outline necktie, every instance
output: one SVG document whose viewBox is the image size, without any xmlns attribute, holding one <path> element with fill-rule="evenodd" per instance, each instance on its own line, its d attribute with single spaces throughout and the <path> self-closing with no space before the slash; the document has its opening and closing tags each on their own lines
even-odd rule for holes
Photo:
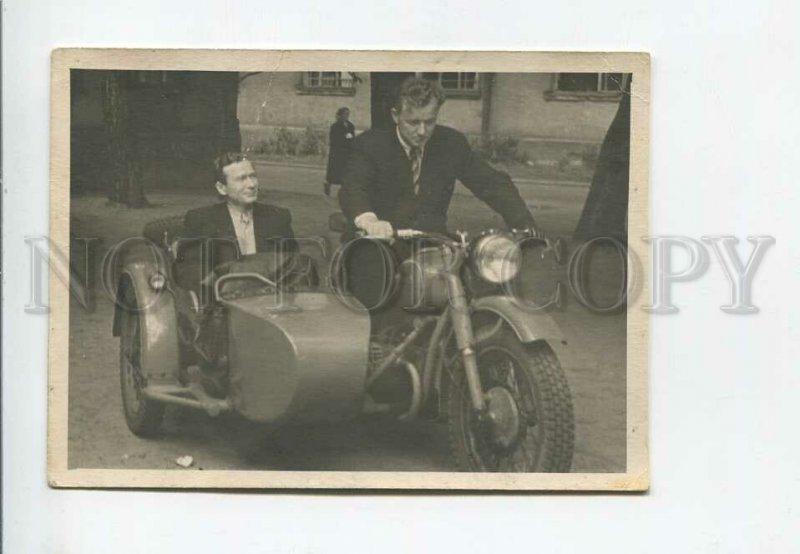
<svg viewBox="0 0 800 554">
<path fill-rule="evenodd" d="M 418 189 L 418 183 L 420 175 L 421 170 L 422 154 L 421 149 L 417 147 L 412 147 L 409 152 L 413 181 L 415 188 L 415 195 Z"/>
<path fill-rule="evenodd" d="M 256 247 L 254 241 L 254 237 L 250 231 L 250 227 L 252 223 L 252 213 L 248 212 L 242 212 L 240 216 L 241 232 L 241 236 L 237 236 L 240 248 L 241 254 L 251 254 L 256 252 Z"/>
</svg>

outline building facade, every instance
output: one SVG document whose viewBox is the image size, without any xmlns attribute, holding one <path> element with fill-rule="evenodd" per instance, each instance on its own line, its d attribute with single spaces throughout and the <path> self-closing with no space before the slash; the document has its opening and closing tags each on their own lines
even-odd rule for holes
<svg viewBox="0 0 800 554">
<path fill-rule="evenodd" d="M 134 71 L 124 72 L 126 128 L 117 130 L 125 145 L 117 150 L 135 163 L 143 188 L 206 187 L 213 176 L 211 161 L 222 150 L 240 148 L 258 153 L 316 155 L 313 163 L 323 163 L 328 131 L 338 108 L 347 106 L 358 133 L 371 127 L 393 126 L 389 110 L 395 89 L 411 73 L 351 72 L 222 72 Z M 524 153 L 524 161 L 543 166 L 569 166 L 585 161 L 588 172 L 615 113 L 625 78 L 622 74 L 464 73 L 424 73 L 426 77 L 439 80 L 448 95 L 440 114 L 440 122 L 466 133 L 472 140 L 491 139 L 502 145 L 511 142 Z M 115 166 L 109 123 L 108 72 L 101 70 L 73 71 L 71 82 L 71 169 L 73 190 L 103 190 Z M 587 175 L 574 175 L 574 179 L 587 180 Z"/>
<path fill-rule="evenodd" d="M 485 137 L 512 138 L 529 150 L 538 151 L 600 144 L 616 111 L 626 75 L 620 74 L 573 73 L 426 73 L 421 75 L 440 81 L 447 93 L 447 100 L 440 113 L 440 123 L 456 128 L 473 138 Z M 351 120 L 359 131 L 386 124 L 388 117 L 388 100 L 399 82 L 410 74 L 405 73 L 333 72 L 277 72 L 243 74 L 240 82 L 238 112 L 244 148 L 252 148 L 281 128 L 296 130 L 312 129 L 323 133 L 333 121 L 336 110 L 343 105 L 351 109 Z"/>
</svg>

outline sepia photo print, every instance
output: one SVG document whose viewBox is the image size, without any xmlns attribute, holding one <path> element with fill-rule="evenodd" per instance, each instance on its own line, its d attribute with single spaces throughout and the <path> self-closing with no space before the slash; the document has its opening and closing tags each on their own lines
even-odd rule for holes
<svg viewBox="0 0 800 554">
<path fill-rule="evenodd" d="M 649 55 L 636 53 L 233 51 L 64 49 L 53 52 L 50 273 L 49 480 L 53 487 L 87 487 L 590 490 L 645 490 L 649 485 L 647 442 L 647 323 L 640 306 L 649 261 L 638 243 L 648 230 L 647 194 Z"/>
</svg>

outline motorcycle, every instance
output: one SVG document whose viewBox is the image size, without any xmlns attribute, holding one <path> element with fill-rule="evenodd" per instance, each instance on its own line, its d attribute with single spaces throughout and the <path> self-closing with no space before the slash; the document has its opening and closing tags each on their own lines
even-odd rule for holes
<svg viewBox="0 0 800 554">
<path fill-rule="evenodd" d="M 552 346 L 562 341 L 561 333 L 549 314 L 524 310 L 503 287 L 518 277 L 522 261 L 520 242 L 539 242 L 548 250 L 553 243 L 525 229 L 510 232 L 488 231 L 472 238 L 408 230 L 397 231 L 394 240 L 412 244 L 411 254 L 395 269 L 406 322 L 377 332 L 371 329 L 369 312 L 340 286 L 341 272 L 331 271 L 329 287 L 314 287 L 248 269 L 247 262 L 259 262 L 264 254 L 245 256 L 226 273 L 211 277 L 212 301 L 206 306 L 175 277 L 180 255 L 172 239 L 177 233 L 178 218 L 172 226 L 156 223 L 158 248 L 141 248 L 129 253 L 120 267 L 113 331 L 120 339 L 120 366 L 123 407 L 128 428 L 144 438 L 158 432 L 166 404 L 200 409 L 213 416 L 231 411 L 253 422 L 275 427 L 288 423 L 344 422 L 364 413 L 384 412 L 405 421 L 423 418 L 447 423 L 452 453 L 461 470 L 476 472 L 567 472 L 571 470 L 574 440 L 574 416 L 569 386 Z M 331 230 L 343 233 L 342 216 L 331 217 Z M 216 371 L 226 378 L 209 384 L 207 375 Z"/>
</svg>

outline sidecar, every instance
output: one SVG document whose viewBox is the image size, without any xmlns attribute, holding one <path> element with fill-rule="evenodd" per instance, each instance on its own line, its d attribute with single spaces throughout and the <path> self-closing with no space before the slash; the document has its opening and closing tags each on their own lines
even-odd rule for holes
<svg viewBox="0 0 800 554">
<path fill-rule="evenodd" d="M 287 420 L 302 422 L 334 422 L 351 418 L 362 409 L 367 371 L 370 326 L 367 311 L 355 309 L 357 302 L 351 298 L 344 302 L 322 287 L 276 277 L 275 269 L 286 270 L 284 261 L 264 263 L 273 253 L 251 255 L 228 265 L 224 274 L 195 275 L 182 266 L 187 263 L 180 247 L 180 217 L 157 221 L 145 228 L 144 239 L 128 246 L 119 256 L 113 335 L 120 338 L 120 368 L 123 405 L 128 427 L 139 436 L 156 434 L 167 404 L 200 409 L 211 415 L 232 411 L 252 421 L 276 426 Z M 271 271 L 258 271 L 267 265 Z"/>
</svg>

